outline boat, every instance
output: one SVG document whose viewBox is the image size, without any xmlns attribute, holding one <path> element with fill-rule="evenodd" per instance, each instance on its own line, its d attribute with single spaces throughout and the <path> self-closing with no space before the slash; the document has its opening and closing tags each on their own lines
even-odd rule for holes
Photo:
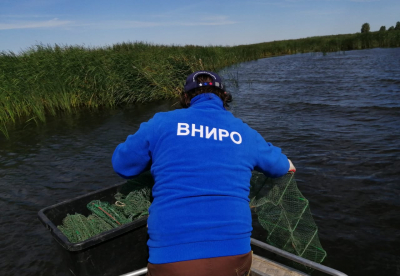
<svg viewBox="0 0 400 276">
<path fill-rule="evenodd" d="M 251 269 L 250 276 L 310 276 L 307 274 L 294 268 L 255 254 L 253 254 L 253 257 Z M 263 249 L 276 254 L 287 259 L 295 262 L 305 266 L 322 272 L 328 275 L 337 276 L 347 276 L 347 274 L 326 266 L 317 263 L 303 258 L 287 252 L 252 238 L 251 243 L 252 245 Z M 146 267 L 129 273 L 128 273 L 119 276 L 135 276 L 146 275 L 147 271 Z"/>
</svg>

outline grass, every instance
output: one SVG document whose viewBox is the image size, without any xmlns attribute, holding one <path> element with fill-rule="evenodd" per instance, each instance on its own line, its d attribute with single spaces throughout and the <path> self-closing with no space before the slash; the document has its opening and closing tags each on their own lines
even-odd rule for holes
<svg viewBox="0 0 400 276">
<path fill-rule="evenodd" d="M 225 67 L 242 62 L 274 56 L 311 52 L 328 52 L 343 51 L 381 47 L 400 47 L 400 31 L 387 31 L 362 34 L 355 34 L 315 37 L 293 40 L 289 40 L 230 47 L 216 46 L 174 46 L 156 45 L 138 42 L 134 43 L 124 43 L 102 48 L 86 48 L 81 46 L 37 45 L 18 54 L 11 52 L 0 52 L 0 131 L 8 138 L 8 127 L 16 123 L 29 121 L 44 122 L 47 115 L 54 115 L 61 111 L 70 112 L 81 107 L 88 108 L 111 107 L 137 102 L 145 102 L 176 97 L 182 89 L 185 78 L 193 71 L 202 70 L 218 71 Z"/>
</svg>

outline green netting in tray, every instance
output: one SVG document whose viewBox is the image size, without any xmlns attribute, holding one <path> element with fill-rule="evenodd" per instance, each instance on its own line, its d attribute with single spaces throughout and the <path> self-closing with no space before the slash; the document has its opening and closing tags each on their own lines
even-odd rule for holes
<svg viewBox="0 0 400 276">
<path fill-rule="evenodd" d="M 57 226 L 68 239 L 72 243 L 80 242 L 88 239 L 94 236 L 133 221 L 148 214 L 148 209 L 151 203 L 151 188 L 154 183 L 150 173 L 147 172 L 134 179 L 127 182 L 121 186 L 120 191 L 114 195 L 114 201 L 110 203 L 105 201 L 95 200 L 88 202 L 87 207 L 92 213 L 87 217 L 81 214 L 68 214 L 63 220 L 62 225 Z"/>
</svg>

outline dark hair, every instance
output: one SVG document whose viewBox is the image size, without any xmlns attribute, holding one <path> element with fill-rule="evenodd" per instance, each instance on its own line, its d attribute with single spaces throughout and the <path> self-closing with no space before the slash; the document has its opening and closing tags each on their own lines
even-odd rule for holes
<svg viewBox="0 0 400 276">
<path fill-rule="evenodd" d="M 180 97 L 180 102 L 182 107 L 187 109 L 190 105 L 191 100 L 196 96 L 205 93 L 212 93 L 216 95 L 222 100 L 224 108 L 229 107 L 228 103 L 232 101 L 232 97 L 231 94 L 214 86 L 202 86 L 204 87 L 199 87 L 191 90 L 187 92 L 183 91 L 181 92 Z M 199 75 L 196 79 L 197 83 L 209 82 L 213 81 L 211 77 L 207 75 Z"/>
</svg>

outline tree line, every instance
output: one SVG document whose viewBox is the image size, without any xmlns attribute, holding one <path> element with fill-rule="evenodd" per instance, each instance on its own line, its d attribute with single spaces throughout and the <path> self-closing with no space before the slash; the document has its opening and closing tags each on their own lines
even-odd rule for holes
<svg viewBox="0 0 400 276">
<path fill-rule="evenodd" d="M 361 33 L 369 33 L 370 31 L 370 27 L 369 23 L 364 23 L 361 28 Z M 395 26 L 393 26 L 389 27 L 388 31 L 399 30 L 400 30 L 400 21 L 398 21 Z M 381 32 L 387 31 L 386 30 L 386 26 L 381 26 L 379 30 Z"/>
</svg>

